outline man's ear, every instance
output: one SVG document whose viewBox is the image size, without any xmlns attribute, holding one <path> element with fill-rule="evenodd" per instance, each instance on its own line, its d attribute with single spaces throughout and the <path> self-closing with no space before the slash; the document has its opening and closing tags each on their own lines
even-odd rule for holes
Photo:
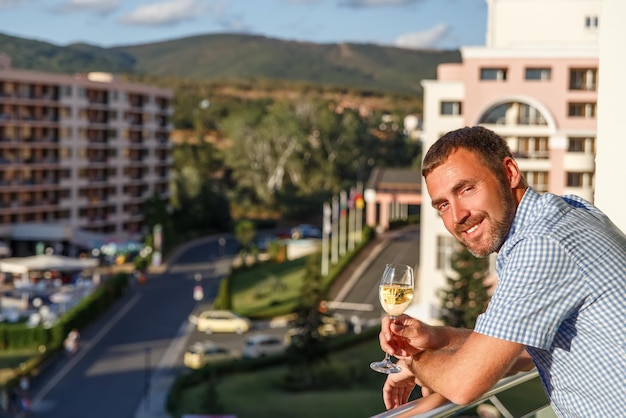
<svg viewBox="0 0 626 418">
<path fill-rule="evenodd" d="M 523 184 L 522 176 L 516 161 L 510 157 L 506 157 L 503 161 L 506 176 L 511 187 L 512 188 L 516 188 Z"/>
</svg>

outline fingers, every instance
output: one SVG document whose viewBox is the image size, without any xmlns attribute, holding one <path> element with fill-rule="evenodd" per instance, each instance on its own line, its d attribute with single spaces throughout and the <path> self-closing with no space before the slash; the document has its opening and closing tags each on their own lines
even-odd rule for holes
<svg viewBox="0 0 626 418">
<path fill-rule="evenodd" d="M 394 388 L 394 389 L 383 393 L 383 398 L 385 405 L 385 409 L 392 409 L 402 405 L 407 402 L 412 391 L 407 388 Z"/>
<path fill-rule="evenodd" d="M 386 352 L 397 357 L 406 357 L 411 356 L 423 350 L 431 344 L 431 335 L 428 326 L 421 321 L 404 314 L 397 317 L 392 321 L 387 317 L 383 318 L 381 325 L 381 333 L 379 337 L 381 344 L 381 348 Z"/>
<path fill-rule="evenodd" d="M 398 364 L 402 368 L 401 372 L 388 375 L 383 388 L 383 400 L 387 409 L 395 408 L 406 403 L 415 387 L 415 378 L 410 369 L 405 362 L 399 360 Z"/>
<path fill-rule="evenodd" d="M 404 404 L 408 401 L 410 395 L 414 387 L 412 384 L 408 386 L 404 385 L 395 386 L 386 383 L 383 389 L 383 399 L 386 409 L 391 409 Z"/>
</svg>

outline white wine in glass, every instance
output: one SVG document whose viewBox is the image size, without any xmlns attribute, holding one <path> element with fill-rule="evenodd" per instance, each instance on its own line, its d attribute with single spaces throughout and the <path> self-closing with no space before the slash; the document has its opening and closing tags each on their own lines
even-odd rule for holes
<svg viewBox="0 0 626 418">
<path fill-rule="evenodd" d="M 404 264 L 391 263 L 386 265 L 379 286 L 379 299 L 383 308 L 390 316 L 392 320 L 397 316 L 403 313 L 410 304 L 413 298 L 414 288 L 414 273 L 412 267 Z M 401 372 L 401 368 L 392 362 L 388 353 L 385 353 L 384 359 L 370 364 L 371 369 L 385 374 Z"/>
</svg>

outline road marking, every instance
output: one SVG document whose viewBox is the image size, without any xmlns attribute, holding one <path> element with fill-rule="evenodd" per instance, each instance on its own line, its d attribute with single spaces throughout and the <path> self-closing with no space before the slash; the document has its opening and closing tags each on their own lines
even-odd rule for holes
<svg viewBox="0 0 626 418">
<path fill-rule="evenodd" d="M 365 261 L 359 264 L 346 284 L 341 290 L 333 302 L 342 302 L 346 296 L 352 289 L 356 283 L 361 277 L 366 268 L 368 268 L 371 263 L 371 260 L 375 259 L 382 251 L 387 244 L 386 240 L 381 240 L 375 247 L 368 255 Z"/>
<path fill-rule="evenodd" d="M 37 394 L 32 401 L 33 405 L 34 405 L 42 401 L 47 395 L 69 372 L 105 335 L 137 302 L 141 298 L 141 294 L 136 293 L 116 314 L 96 335 L 89 343 L 82 346 L 80 350 L 75 354 L 72 357 L 68 362 Z"/>
<path fill-rule="evenodd" d="M 373 311 L 374 309 L 373 304 L 357 303 L 346 302 L 330 301 L 326 302 L 328 308 L 333 309 L 359 310 L 360 311 Z"/>
</svg>

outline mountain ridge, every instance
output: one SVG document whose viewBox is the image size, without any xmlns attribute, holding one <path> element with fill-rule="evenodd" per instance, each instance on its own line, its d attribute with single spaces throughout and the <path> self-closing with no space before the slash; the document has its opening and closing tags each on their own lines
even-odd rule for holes
<svg viewBox="0 0 626 418">
<path fill-rule="evenodd" d="M 60 73 L 75 73 L 95 71 L 162 77 L 173 77 L 204 81 L 275 80 L 357 88 L 363 90 L 421 94 L 421 79 L 436 79 L 436 69 L 439 64 L 449 62 L 461 62 L 459 50 L 417 50 L 371 44 L 345 43 L 324 44 L 276 39 L 258 35 L 232 34 L 215 34 L 197 35 L 149 43 L 104 47 L 83 43 L 77 43 L 61 46 L 42 41 L 20 38 L 0 33 L 0 53 L 11 56 L 13 68 Z"/>
</svg>

